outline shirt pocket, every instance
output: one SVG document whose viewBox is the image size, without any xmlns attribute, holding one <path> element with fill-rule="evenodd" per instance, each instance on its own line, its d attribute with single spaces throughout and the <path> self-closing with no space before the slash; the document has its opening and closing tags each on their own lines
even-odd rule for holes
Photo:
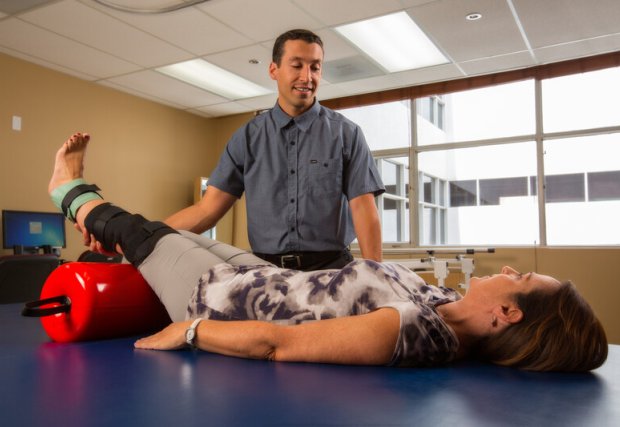
<svg viewBox="0 0 620 427">
<path fill-rule="evenodd" d="M 338 158 L 320 159 L 310 160 L 308 167 L 308 177 L 307 186 L 309 193 L 315 196 L 340 196 L 342 193 L 342 160 L 339 156 Z"/>
</svg>

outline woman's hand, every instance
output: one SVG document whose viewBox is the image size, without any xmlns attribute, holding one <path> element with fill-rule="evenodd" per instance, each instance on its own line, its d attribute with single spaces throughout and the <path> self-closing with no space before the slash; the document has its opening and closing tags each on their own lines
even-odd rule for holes
<svg viewBox="0 0 620 427">
<path fill-rule="evenodd" d="M 153 335 L 140 339 L 134 343 L 134 347 L 138 349 L 163 350 L 174 350 L 182 348 L 186 346 L 185 335 L 186 330 L 190 327 L 191 321 L 187 322 L 173 322 L 161 331 Z"/>
</svg>

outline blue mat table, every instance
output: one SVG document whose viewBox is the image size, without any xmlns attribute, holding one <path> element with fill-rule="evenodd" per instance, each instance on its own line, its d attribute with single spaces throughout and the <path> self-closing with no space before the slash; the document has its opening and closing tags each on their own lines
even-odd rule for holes
<svg viewBox="0 0 620 427">
<path fill-rule="evenodd" d="M 20 316 L 21 304 L 0 305 L 0 426 L 80 426 L 374 426 L 477 426 L 620 426 L 620 346 L 610 345 L 610 357 L 606 364 L 591 374 L 541 374 L 472 363 L 461 363 L 446 368 L 416 369 L 277 363 L 239 359 L 192 351 L 161 352 L 133 350 L 131 338 L 64 344 L 50 342 L 37 319 Z"/>
</svg>

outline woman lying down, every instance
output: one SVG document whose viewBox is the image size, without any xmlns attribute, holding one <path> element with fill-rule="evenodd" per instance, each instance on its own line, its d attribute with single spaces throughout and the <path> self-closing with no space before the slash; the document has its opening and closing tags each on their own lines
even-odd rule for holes
<svg viewBox="0 0 620 427">
<path fill-rule="evenodd" d="M 505 266 L 499 274 L 471 279 L 468 291 L 463 297 L 452 289 L 427 285 L 419 276 L 399 264 L 357 260 L 340 270 L 304 272 L 278 268 L 242 250 L 186 232 L 178 232 L 159 222 L 152 222 L 105 202 L 97 192 L 96 186 L 86 184 L 82 177 L 84 158 L 90 135 L 75 133 L 58 151 L 49 190 L 55 204 L 83 231 L 106 250 L 121 253 L 138 269 L 165 306 L 173 322 L 160 332 L 137 341 L 134 346 L 139 349 L 169 350 L 192 346 L 202 350 L 231 356 L 282 361 L 422 367 L 440 366 L 459 359 L 469 358 L 535 371 L 587 371 L 597 368 L 606 360 L 608 348 L 605 332 L 590 307 L 572 284 L 532 272 L 523 274 Z"/>
</svg>

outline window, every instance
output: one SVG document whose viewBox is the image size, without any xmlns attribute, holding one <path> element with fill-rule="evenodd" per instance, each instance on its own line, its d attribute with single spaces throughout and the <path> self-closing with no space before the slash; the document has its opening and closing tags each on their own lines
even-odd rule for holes
<svg viewBox="0 0 620 427">
<path fill-rule="evenodd" d="M 584 174 L 564 174 L 562 175 L 549 175 L 545 177 L 545 190 L 546 200 L 548 203 L 559 202 L 581 202 L 585 201 L 585 187 Z"/>
<path fill-rule="evenodd" d="M 410 244 L 409 179 L 409 148 L 411 144 L 411 102 L 407 100 L 362 107 L 343 109 L 338 111 L 361 127 L 369 147 L 373 150 L 379 170 L 387 191 L 376 199 L 382 226 L 382 234 L 384 242 Z"/>
<path fill-rule="evenodd" d="M 433 170 L 435 175 L 446 181 L 449 191 L 449 205 L 446 209 L 440 229 L 445 238 L 442 244 L 451 245 L 494 245 L 531 244 L 538 240 L 538 229 L 537 198 L 528 191 L 528 176 L 535 174 L 536 160 L 535 142 L 528 142 L 421 152 L 418 156 L 418 166 L 420 171 Z M 438 225 L 429 223 L 430 230 L 421 230 L 420 245 L 434 244 L 430 241 L 424 241 L 422 237 L 432 235 Z"/>
<path fill-rule="evenodd" d="M 203 197 L 205 193 L 207 188 L 208 178 L 206 177 L 199 177 L 195 179 L 194 186 L 194 203 L 196 203 Z M 215 226 L 201 234 L 204 236 L 212 239 L 216 239 L 216 226 Z"/>
<path fill-rule="evenodd" d="M 611 68 L 598 71 L 561 77 L 542 81 L 543 101 L 543 124 L 545 133 L 620 125 L 620 83 L 620 68 Z"/>
<path fill-rule="evenodd" d="M 378 197 L 379 213 L 381 218 L 383 239 L 386 242 L 409 242 L 409 225 L 410 221 L 409 214 L 408 183 L 408 178 L 409 170 L 407 157 L 395 157 L 391 158 L 382 158 L 377 161 L 377 165 L 387 192 Z"/>
<path fill-rule="evenodd" d="M 611 245 L 620 243 L 620 228 L 617 224 L 620 213 L 620 141 L 620 133 L 607 134 L 550 140 L 544 143 L 545 158 L 545 169 L 549 172 L 545 178 L 547 242 L 552 245 Z"/>
<path fill-rule="evenodd" d="M 419 228 L 420 240 L 423 245 L 441 245 L 445 244 L 446 235 L 444 226 L 446 217 L 447 183 L 444 179 L 421 172 L 420 171 L 418 180 L 421 184 L 419 191 L 419 210 L 422 214 L 419 223 Z"/>
<path fill-rule="evenodd" d="M 380 104 L 363 107 L 358 107 L 339 110 L 339 112 L 360 126 L 363 132 L 370 149 L 374 151 L 379 150 L 401 148 L 409 149 L 411 141 L 411 129 L 410 122 L 411 114 L 410 103 L 408 100 Z"/>
<path fill-rule="evenodd" d="M 432 96 L 430 97 L 417 99 L 417 109 L 419 116 L 427 121 L 438 129 L 444 130 L 445 116 L 445 104 L 442 96 Z"/>
<path fill-rule="evenodd" d="M 450 190 L 450 207 L 477 206 L 477 180 L 455 180 L 450 182 L 449 186 Z"/>
<path fill-rule="evenodd" d="M 616 226 L 620 213 L 620 114 L 620 67 L 602 70 L 556 78 L 529 79 L 504 84 L 375 105 L 345 109 L 340 111 L 361 126 L 377 162 L 387 190 L 378 200 L 385 242 L 418 246 L 437 245 L 620 245 L 620 227 Z"/>
<path fill-rule="evenodd" d="M 500 205 L 502 198 L 507 197 L 528 196 L 528 188 L 527 177 L 511 177 L 509 178 L 505 178 L 483 179 L 479 181 L 480 189 L 480 205 Z"/>
<path fill-rule="evenodd" d="M 422 110 L 418 112 L 418 145 L 429 145 L 450 142 L 480 140 L 521 135 L 532 135 L 535 131 L 535 113 L 534 80 L 526 81 L 495 86 L 488 88 L 464 91 L 438 97 L 420 98 L 416 103 Z M 441 99 L 441 122 L 439 126 L 439 119 L 430 120 L 426 117 L 429 113 L 427 105 L 433 105 Z"/>
</svg>

